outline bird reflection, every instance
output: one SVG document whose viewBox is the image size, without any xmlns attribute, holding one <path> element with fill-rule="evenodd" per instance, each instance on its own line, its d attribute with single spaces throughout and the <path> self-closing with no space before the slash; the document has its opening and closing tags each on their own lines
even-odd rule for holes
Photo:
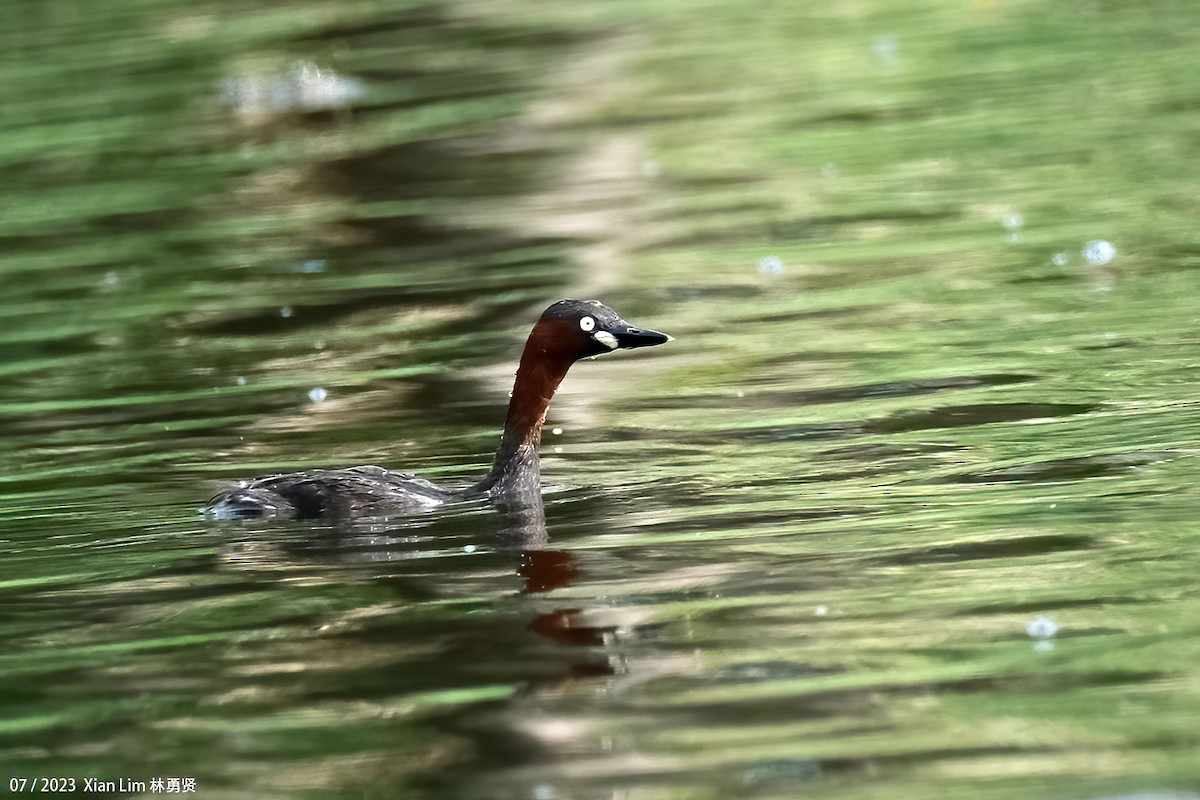
<svg viewBox="0 0 1200 800">
<path fill-rule="evenodd" d="M 268 572 L 304 575 L 306 582 L 345 583 L 362 575 L 356 567 L 370 568 L 371 578 L 389 585 L 402 601 L 419 603 L 454 596 L 485 597 L 495 592 L 497 558 L 507 567 L 501 571 L 520 580 L 515 593 L 532 613 L 524 627 L 557 645 L 583 649 L 552 677 L 542 668 L 530 671 L 528 687 L 552 685 L 577 677 L 614 674 L 613 659 L 604 650 L 607 636 L 615 631 L 614 626 L 586 624 L 586 611 L 576 600 L 564 607 L 551 603 L 552 593 L 573 586 L 582 575 L 574 554 L 551 547 L 542 497 L 530 500 L 487 507 L 464 506 L 449 513 L 436 513 L 419 517 L 357 519 L 330 525 L 256 523 L 252 526 L 229 525 L 221 559 L 226 565 L 261 575 Z M 327 629 L 354 629 L 358 611 L 354 608 L 341 614 L 347 619 L 324 623 Z M 471 638 L 475 625 L 463 619 L 462 633 Z M 488 647 L 488 641 L 477 640 L 475 646 Z M 491 639 L 500 631 L 490 631 L 484 638 Z M 503 626 L 505 618 L 502 614 L 496 620 Z M 387 569 L 378 574 L 372 567 Z"/>
<path fill-rule="evenodd" d="M 574 556 L 567 551 L 548 549 L 549 542 L 542 499 L 538 497 L 535 502 L 504 506 L 498 509 L 499 541 L 517 555 L 516 573 L 525 581 L 521 593 L 527 595 L 545 594 L 572 585 L 581 574 Z M 557 608 L 535 615 L 528 627 L 538 634 L 563 645 L 581 647 L 602 647 L 605 643 L 605 634 L 615 630 L 610 626 L 585 625 L 582 620 L 583 608 Z M 571 673 L 593 675 L 614 673 L 611 664 L 606 658 L 602 664 L 573 665 Z"/>
</svg>

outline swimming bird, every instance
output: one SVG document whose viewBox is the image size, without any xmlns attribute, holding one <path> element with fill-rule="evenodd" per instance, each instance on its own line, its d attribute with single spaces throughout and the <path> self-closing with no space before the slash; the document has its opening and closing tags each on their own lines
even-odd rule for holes
<svg viewBox="0 0 1200 800">
<path fill-rule="evenodd" d="M 513 504 L 540 501 L 540 436 L 548 408 L 555 391 L 574 362 L 618 350 L 660 345 L 673 339 L 668 335 L 632 326 L 610 308 L 597 300 L 561 300 L 549 306 L 532 328 L 519 363 L 501 442 L 488 473 L 477 483 L 463 490 L 448 489 L 408 473 L 370 466 L 296 472 L 238 481 L 212 498 L 204 513 L 211 519 L 355 517 L 360 516 L 399 516 L 427 510 L 451 501 L 484 498 L 500 503 Z"/>
</svg>

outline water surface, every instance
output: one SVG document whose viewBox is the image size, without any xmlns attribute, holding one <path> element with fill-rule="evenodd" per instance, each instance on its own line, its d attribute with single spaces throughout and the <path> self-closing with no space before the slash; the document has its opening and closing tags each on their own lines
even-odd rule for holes
<svg viewBox="0 0 1200 800">
<path fill-rule="evenodd" d="M 1200 243 L 1194 227 L 1200 119 L 1192 74 L 1200 20 L 1193 4 L 849 3 L 814 9 L 688 4 L 536 6 L 147 3 L 10 2 L 4 92 L 0 427 L 0 594 L 0 757 L 9 775 L 145 779 L 193 776 L 202 797 L 719 798 L 1200 797 L 1194 507 Z M 211 526 L 196 511 L 222 480 L 301 467 L 378 462 L 454 482 L 482 472 L 494 447 L 520 342 L 543 304 L 570 294 L 598 294 L 632 320 L 676 335 L 671 346 L 577 365 L 550 413 L 544 518 L 511 518 L 470 503 L 424 517 L 353 525 Z"/>
</svg>

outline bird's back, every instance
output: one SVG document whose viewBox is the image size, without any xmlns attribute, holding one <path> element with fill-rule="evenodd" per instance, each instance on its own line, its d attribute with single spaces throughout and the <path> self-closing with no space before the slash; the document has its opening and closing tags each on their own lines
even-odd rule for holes
<svg viewBox="0 0 1200 800">
<path fill-rule="evenodd" d="M 410 514 L 432 508 L 456 498 L 454 493 L 409 473 L 390 471 L 377 466 L 362 466 L 341 469 L 303 471 L 241 481 L 213 497 L 205 509 L 205 515 L 211 519 L 253 519 L 337 517 L 369 514 L 390 515 Z"/>
</svg>

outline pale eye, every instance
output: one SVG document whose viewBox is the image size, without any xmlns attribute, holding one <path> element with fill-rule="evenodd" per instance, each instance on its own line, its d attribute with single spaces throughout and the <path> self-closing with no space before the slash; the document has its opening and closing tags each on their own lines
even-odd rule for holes
<svg viewBox="0 0 1200 800">
<path fill-rule="evenodd" d="M 595 320 L 590 316 L 583 316 L 579 322 L 580 328 L 587 333 L 595 329 Z"/>
</svg>

